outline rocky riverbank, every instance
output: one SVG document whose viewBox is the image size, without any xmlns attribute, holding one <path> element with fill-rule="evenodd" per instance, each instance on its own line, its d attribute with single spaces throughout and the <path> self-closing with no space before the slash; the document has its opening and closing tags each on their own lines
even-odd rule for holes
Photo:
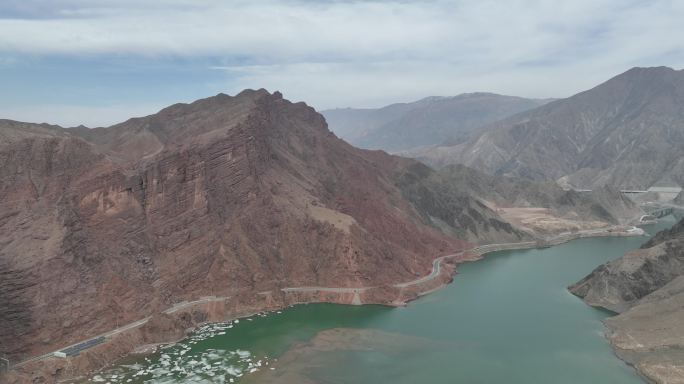
<svg viewBox="0 0 684 384">
<path fill-rule="evenodd" d="M 633 251 L 618 259 L 600 266 L 585 278 L 569 288 L 572 293 L 584 299 L 588 304 L 613 311 L 619 314 L 605 321 L 607 329 L 606 335 L 620 358 L 633 365 L 647 381 L 655 383 L 684 383 L 684 219 L 670 229 L 658 233 L 638 250 Z"/>
</svg>

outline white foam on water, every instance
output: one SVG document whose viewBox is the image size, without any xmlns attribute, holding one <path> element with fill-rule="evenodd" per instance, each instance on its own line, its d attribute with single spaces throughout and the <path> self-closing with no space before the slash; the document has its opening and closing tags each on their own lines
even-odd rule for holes
<svg viewBox="0 0 684 384">
<path fill-rule="evenodd" d="M 271 359 L 266 356 L 253 357 L 251 351 L 239 349 L 230 351 L 219 349 L 204 349 L 196 347 L 197 343 L 219 336 L 227 335 L 228 331 L 239 324 L 241 320 L 237 319 L 229 322 L 208 324 L 201 326 L 184 341 L 178 343 L 166 345 L 161 348 L 162 353 L 145 357 L 140 363 L 119 366 L 94 376 L 89 381 L 101 383 L 116 384 L 120 383 L 169 384 L 173 383 L 216 384 L 235 383 L 240 376 L 258 371 L 260 367 L 268 365 Z M 254 316 L 266 317 L 269 313 L 263 312 Z M 255 318 L 244 319 L 251 322 Z"/>
<path fill-rule="evenodd" d="M 226 368 L 226 373 L 232 376 L 236 376 L 240 375 L 242 371 L 240 368 L 239 368 L 231 365 Z"/>
</svg>

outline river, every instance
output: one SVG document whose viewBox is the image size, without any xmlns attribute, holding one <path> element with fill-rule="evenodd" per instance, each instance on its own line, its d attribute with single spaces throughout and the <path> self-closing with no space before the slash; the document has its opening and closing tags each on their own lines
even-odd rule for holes
<svg viewBox="0 0 684 384">
<path fill-rule="evenodd" d="M 356 383 L 561 383 L 576 384 L 580 383 L 625 384 L 642 382 L 633 369 L 615 357 L 610 346 L 604 338 L 602 320 L 611 314 L 589 307 L 567 291 L 566 287 L 580 279 L 600 264 L 618 257 L 646 241 L 647 237 L 581 239 L 547 249 L 506 251 L 488 254 L 484 260 L 461 265 L 453 283 L 445 288 L 411 303 L 405 308 L 388 308 L 380 306 L 346 306 L 327 304 L 302 305 L 229 323 L 205 326 L 187 339 L 146 358 L 131 358 L 125 363 L 91 378 L 95 382 L 126 383 Z M 650 235 L 675 223 L 673 218 L 665 218 L 659 224 L 643 227 Z"/>
</svg>

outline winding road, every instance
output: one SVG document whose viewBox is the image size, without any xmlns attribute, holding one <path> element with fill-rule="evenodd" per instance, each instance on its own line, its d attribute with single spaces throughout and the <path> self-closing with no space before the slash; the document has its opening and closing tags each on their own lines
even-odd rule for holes
<svg viewBox="0 0 684 384">
<path fill-rule="evenodd" d="M 403 283 L 394 284 L 393 287 L 404 288 L 428 282 L 441 274 L 441 263 L 446 259 L 461 256 L 467 252 L 477 253 L 481 255 L 489 252 L 512 249 L 532 248 L 540 244 L 534 241 L 528 242 L 489 244 L 462 250 L 456 253 L 441 256 L 434 259 L 432 263 L 432 271 L 426 276 Z M 147 323 L 152 316 L 142 319 L 88 339 L 41 355 L 33 357 L 13 365 L 12 368 L 20 367 L 30 362 L 36 361 L 53 356 L 57 352 L 86 343 L 91 340 L 103 337 L 108 339 L 118 334 L 141 326 Z M 354 293 L 352 304 L 361 304 L 359 294 L 375 287 L 327 287 L 310 286 L 306 287 L 290 287 L 282 288 L 281 292 L 315 292 Z M 603 229 L 580 231 L 573 233 L 567 232 L 544 240 L 546 244 L 553 245 L 577 238 L 595 236 L 610 235 L 610 232 Z M 194 301 L 176 303 L 162 313 L 170 314 L 185 308 L 199 304 L 216 301 L 224 301 L 230 298 L 229 296 L 223 297 L 207 296 Z M 624 233 L 636 235 L 638 234 L 629 230 Z"/>
</svg>

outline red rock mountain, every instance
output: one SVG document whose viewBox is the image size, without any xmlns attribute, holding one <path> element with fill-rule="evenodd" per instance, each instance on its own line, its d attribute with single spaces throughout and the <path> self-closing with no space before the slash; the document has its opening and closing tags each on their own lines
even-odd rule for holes
<svg viewBox="0 0 684 384">
<path fill-rule="evenodd" d="M 133 119 L 107 129 L 67 128 L 0 121 L 0 304 L 4 310 L 0 319 L 0 351 L 16 358 L 43 351 L 132 322 L 179 301 L 210 294 L 248 295 L 284 286 L 355 286 L 403 280 L 425 272 L 434 256 L 463 247 L 464 243 L 449 237 L 426 224 L 389 178 L 394 170 L 412 161 L 377 152 L 359 151 L 328 132 L 324 118 L 303 103 L 292 104 L 277 93 L 247 90 L 232 98 L 223 94 L 189 104 L 176 104 L 151 116 Z"/>
<path fill-rule="evenodd" d="M 514 228 L 474 195 L 495 189 L 495 182 L 464 169 L 441 175 L 413 160 L 355 148 L 330 133 L 323 117 L 305 104 L 285 101 L 279 93 L 247 90 L 234 97 L 221 94 L 189 104 L 176 104 L 150 116 L 132 119 L 109 128 L 73 129 L 0 120 L 0 351 L 15 361 L 90 337 L 156 313 L 175 303 L 208 295 L 229 296 L 239 302 L 252 300 L 258 293 L 286 287 L 311 286 L 345 287 L 376 286 L 410 280 L 430 272 L 433 258 L 467 247 L 463 239 L 518 240 L 531 235 Z M 581 197 L 564 195 L 557 186 L 540 188 L 508 181 L 490 199 L 500 205 L 511 194 L 517 202 L 524 195 L 531 206 L 595 204 Z M 554 196 L 547 205 L 535 195 Z"/>
</svg>

